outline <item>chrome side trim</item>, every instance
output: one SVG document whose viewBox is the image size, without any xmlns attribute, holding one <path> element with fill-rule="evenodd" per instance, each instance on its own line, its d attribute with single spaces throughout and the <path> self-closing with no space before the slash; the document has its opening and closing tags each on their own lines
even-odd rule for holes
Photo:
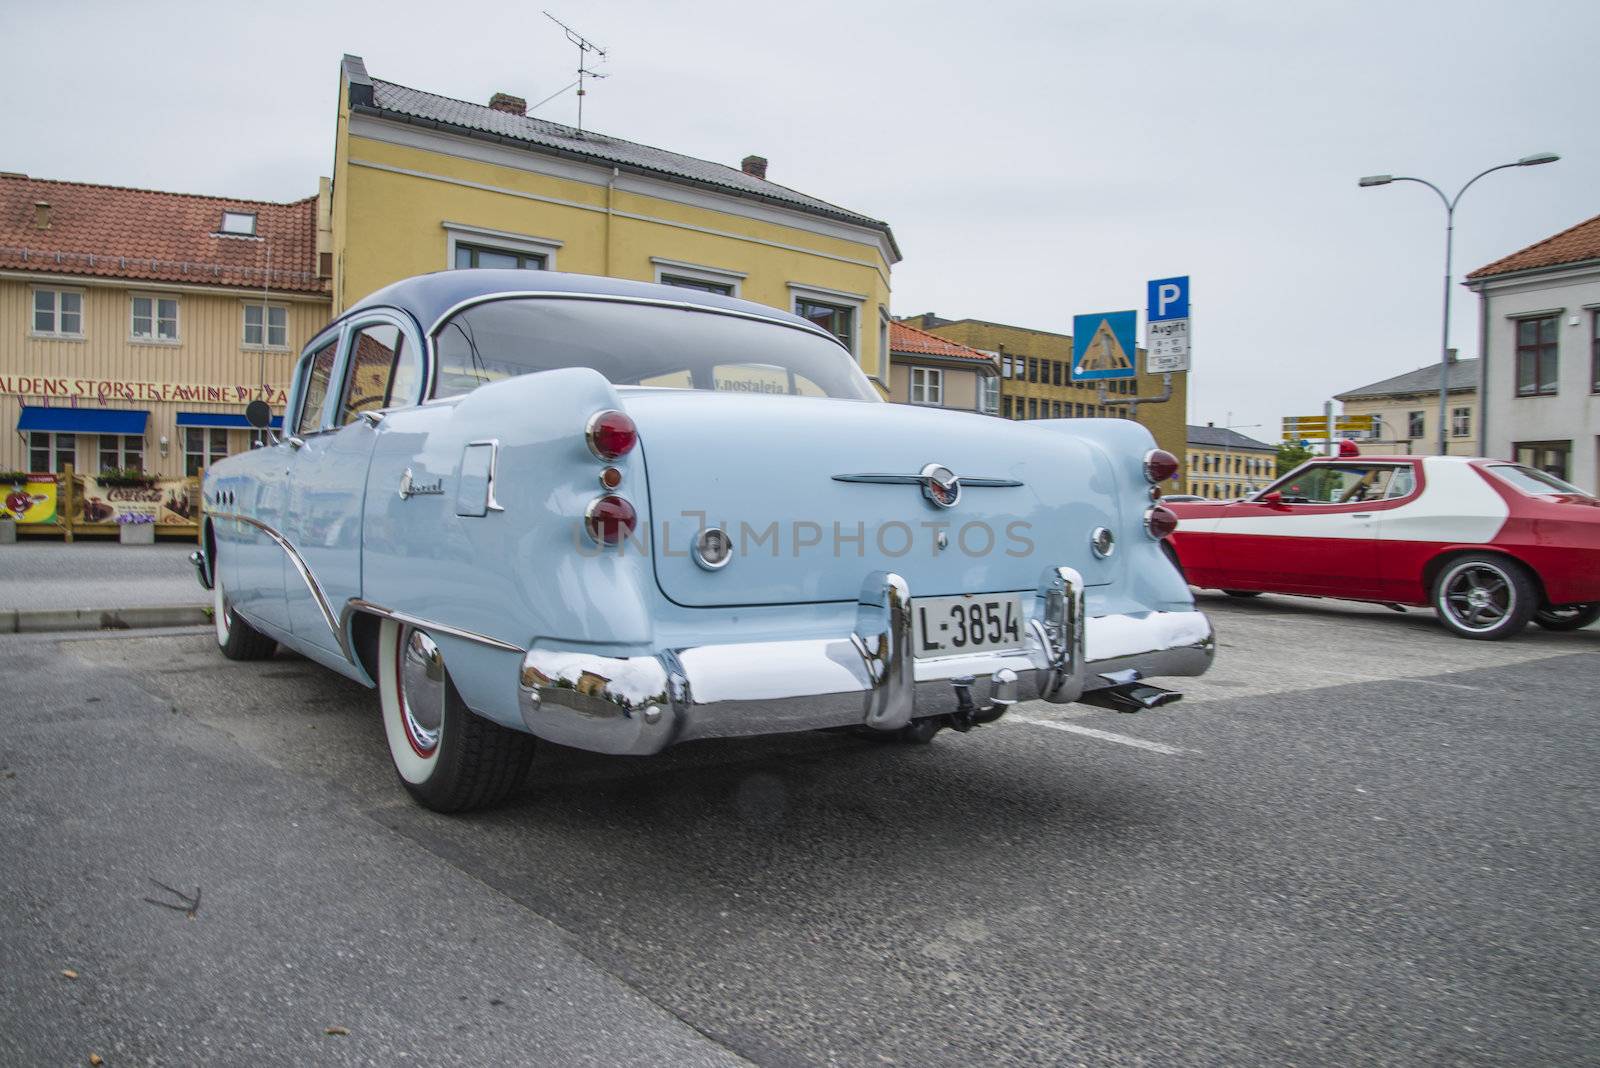
<svg viewBox="0 0 1600 1068">
<path fill-rule="evenodd" d="M 859 483 L 905 485 L 922 485 L 926 479 L 923 474 L 853 473 L 832 475 L 832 480 L 849 483 Z M 1016 488 L 1026 485 L 1021 480 L 979 477 L 958 476 L 959 484 L 964 487 L 993 488 Z"/>
<path fill-rule="evenodd" d="M 293 545 L 279 532 L 268 524 L 249 516 L 232 512 L 211 512 L 212 517 L 242 522 L 261 530 L 284 551 L 309 590 L 325 622 L 343 650 L 345 644 L 339 622 L 330 607 L 324 594 L 308 566 Z"/>
<path fill-rule="evenodd" d="M 188 559 L 195 568 L 199 584 L 207 591 L 213 590 L 214 586 L 213 579 L 211 575 L 209 559 L 203 550 L 196 550 L 189 555 Z"/>
<path fill-rule="evenodd" d="M 525 652 L 525 648 L 476 632 L 426 619 L 401 611 L 390 609 L 360 598 L 351 598 L 341 611 L 340 634 L 347 633 L 349 619 L 356 612 L 363 612 L 394 620 L 433 634 L 442 634 L 470 641 L 500 650 L 521 654 Z"/>
</svg>

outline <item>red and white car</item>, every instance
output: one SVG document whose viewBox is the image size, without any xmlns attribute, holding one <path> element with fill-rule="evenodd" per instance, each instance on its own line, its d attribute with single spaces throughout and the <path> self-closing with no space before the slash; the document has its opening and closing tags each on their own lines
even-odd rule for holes
<svg viewBox="0 0 1600 1068">
<path fill-rule="evenodd" d="M 1577 629 L 1600 619 L 1600 500 L 1548 474 L 1510 462 L 1468 457 L 1361 457 L 1312 460 L 1248 499 L 1232 502 L 1172 503 L 1180 524 L 1167 544 L 1189 583 L 1247 597 L 1267 592 L 1433 607 L 1445 627 L 1464 637 L 1495 640 L 1520 632 L 1530 620 L 1555 631 Z"/>
</svg>

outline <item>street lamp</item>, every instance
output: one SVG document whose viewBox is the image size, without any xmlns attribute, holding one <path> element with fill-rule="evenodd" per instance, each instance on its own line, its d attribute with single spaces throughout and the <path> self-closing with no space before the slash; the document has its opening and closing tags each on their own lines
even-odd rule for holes
<svg viewBox="0 0 1600 1068">
<path fill-rule="evenodd" d="M 1373 175 L 1360 178 L 1358 185 L 1362 188 L 1385 185 L 1395 182 L 1413 182 L 1425 185 L 1436 193 L 1445 207 L 1447 220 L 1446 237 L 1438 434 L 1440 455 L 1447 455 L 1448 398 L 1450 355 L 1450 317 L 1452 290 L 1453 223 L 1455 209 L 1465 191 L 1484 176 L 1499 170 L 1545 164 L 1560 160 L 1559 154 L 1544 152 L 1526 156 L 1514 162 L 1490 167 L 1472 178 L 1451 198 L 1432 182 L 1416 177 L 1386 175 Z"/>
</svg>

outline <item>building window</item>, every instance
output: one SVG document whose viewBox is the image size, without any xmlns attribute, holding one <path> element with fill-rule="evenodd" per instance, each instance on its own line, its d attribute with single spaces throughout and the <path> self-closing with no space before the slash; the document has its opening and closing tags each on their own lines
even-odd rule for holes
<svg viewBox="0 0 1600 1068">
<path fill-rule="evenodd" d="M 250 348 L 288 349 L 287 331 L 288 309 L 285 305 L 253 303 L 243 305 L 243 346 Z"/>
<path fill-rule="evenodd" d="M 1413 439 L 1422 439 L 1425 434 L 1424 419 L 1426 414 L 1422 411 L 1408 411 L 1407 416 L 1407 437 Z"/>
<path fill-rule="evenodd" d="M 1571 441 L 1543 441 L 1541 442 L 1519 442 L 1514 444 L 1514 458 L 1519 463 L 1567 481 L 1570 467 Z"/>
<path fill-rule="evenodd" d="M 740 272 L 709 267 L 656 257 L 650 257 L 655 269 L 656 281 L 661 284 L 736 297 L 740 296 L 740 284 L 746 275 Z M 883 317 L 887 320 L 887 312 L 883 311 Z"/>
<path fill-rule="evenodd" d="M 1451 428 L 1451 434 L 1455 437 L 1468 437 L 1471 432 L 1470 408 L 1462 407 L 1452 409 Z"/>
<path fill-rule="evenodd" d="M 253 213 L 229 211 L 223 211 L 219 233 L 234 236 L 255 237 L 257 232 L 257 215 Z"/>
<path fill-rule="evenodd" d="M 1037 398 L 1028 398 L 1027 403 L 1027 414 L 1026 418 L 1031 420 L 1039 418 L 1038 407 L 1038 402 Z"/>
<path fill-rule="evenodd" d="M 63 472 L 67 464 L 76 465 L 76 435 L 68 433 L 35 432 L 29 433 L 29 469 L 33 472 Z"/>
<path fill-rule="evenodd" d="M 986 414 L 995 415 L 999 413 L 1000 399 L 1000 382 L 998 377 L 984 375 L 979 377 L 979 410 Z"/>
<path fill-rule="evenodd" d="M 1053 385 L 1059 387 L 1063 385 L 1064 377 L 1064 364 L 1060 362 L 1052 362 L 1052 379 Z"/>
<path fill-rule="evenodd" d="M 491 268 L 544 270 L 549 259 L 545 254 L 493 248 L 488 246 L 463 243 L 456 243 L 454 267 L 460 269 Z"/>
<path fill-rule="evenodd" d="M 1008 355 L 1002 354 L 1000 360 L 1001 376 L 1006 379 L 1010 379 L 1013 377 L 1012 370 L 1012 357 Z"/>
<path fill-rule="evenodd" d="M 733 295 L 733 286 L 730 284 L 689 277 L 684 275 L 662 274 L 659 280 L 661 284 L 729 296 Z"/>
<path fill-rule="evenodd" d="M 33 308 L 32 333 L 37 336 L 68 338 L 83 338 L 83 292 L 75 290 L 53 289 L 34 289 L 33 294 Z"/>
<path fill-rule="evenodd" d="M 943 405 L 943 388 L 942 371 L 934 368 L 914 367 L 911 370 L 911 400 L 912 404 L 935 405 Z"/>
<path fill-rule="evenodd" d="M 837 338 L 853 355 L 855 351 L 854 340 L 854 308 L 824 303 L 801 297 L 795 299 L 795 314 L 815 324 Z"/>
<path fill-rule="evenodd" d="M 1558 358 L 1557 339 L 1557 315 L 1539 318 L 1518 320 L 1516 324 L 1516 391 L 1518 396 L 1556 395 L 1557 391 Z"/>
<path fill-rule="evenodd" d="M 134 295 L 130 302 L 131 323 L 130 332 L 131 339 L 137 341 L 175 342 L 179 341 L 178 301 L 174 298 Z"/>
<path fill-rule="evenodd" d="M 1013 398 L 1006 396 L 1001 398 L 1000 402 L 1001 406 L 1001 413 L 1003 417 L 1008 419 L 1013 418 Z"/>
<path fill-rule="evenodd" d="M 102 434 L 98 436 L 98 471 L 103 472 L 114 469 L 119 470 L 143 470 L 143 438 L 135 435 L 124 435 Z"/>
<path fill-rule="evenodd" d="M 1040 380 L 1040 373 L 1039 360 L 1036 358 L 1027 358 L 1028 372 L 1028 382 L 1037 384 Z"/>
<path fill-rule="evenodd" d="M 186 476 L 193 476 L 229 455 L 227 429 L 217 428 L 185 427 L 184 432 L 184 459 Z"/>
<path fill-rule="evenodd" d="M 1592 364 L 1591 369 L 1591 392 L 1600 393 L 1600 309 L 1591 314 L 1591 356 Z"/>
</svg>

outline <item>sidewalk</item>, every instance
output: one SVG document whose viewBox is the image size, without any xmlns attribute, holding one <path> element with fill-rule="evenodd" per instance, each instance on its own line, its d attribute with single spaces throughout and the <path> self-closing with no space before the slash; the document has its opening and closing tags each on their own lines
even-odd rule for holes
<svg viewBox="0 0 1600 1068">
<path fill-rule="evenodd" d="M 0 547 L 0 612 L 88 609 L 92 610 L 209 605 L 211 596 L 199 585 L 187 556 L 197 547 L 189 542 L 164 542 L 151 546 L 125 546 L 115 542 L 89 542 L 26 541 Z"/>
</svg>

